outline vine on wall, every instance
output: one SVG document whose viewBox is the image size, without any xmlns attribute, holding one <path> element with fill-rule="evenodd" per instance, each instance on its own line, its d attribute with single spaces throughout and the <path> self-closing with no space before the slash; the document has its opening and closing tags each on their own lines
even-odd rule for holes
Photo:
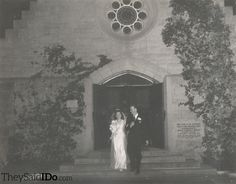
<svg viewBox="0 0 236 184">
<path fill-rule="evenodd" d="M 44 59 L 44 63 L 33 63 L 41 65 L 41 71 L 31 77 L 28 81 L 24 83 L 23 90 L 21 89 L 15 92 L 15 103 L 21 104 L 15 109 L 16 121 L 16 126 L 9 140 L 9 161 L 30 161 L 42 163 L 43 162 L 59 162 L 67 160 L 71 160 L 73 156 L 72 152 L 76 147 L 76 143 L 73 137 L 79 134 L 83 129 L 84 103 L 84 89 L 83 80 L 94 71 L 111 62 L 112 60 L 103 55 L 99 55 L 100 61 L 97 66 L 87 62 L 83 62 L 81 58 L 76 58 L 75 54 L 68 54 L 62 45 L 54 45 L 49 47 L 45 47 L 42 54 L 41 54 Z M 71 111 L 67 105 L 68 100 L 72 100 L 77 103 L 77 107 L 75 111 Z M 36 85 L 40 81 L 45 84 L 39 87 Z M 45 76 L 51 75 L 51 77 L 44 78 Z"/>
<path fill-rule="evenodd" d="M 203 145 L 205 149 L 205 159 L 210 162 L 221 163 L 217 168 L 231 169 L 236 166 L 232 165 L 232 160 L 236 152 L 236 129 L 235 108 L 232 103 L 233 99 L 233 82 L 235 79 L 235 72 L 233 68 L 233 53 L 230 47 L 230 31 L 224 20 L 224 15 L 220 7 L 212 0 L 170 0 L 170 6 L 172 9 L 172 15 L 168 18 L 162 33 L 164 43 L 168 46 L 174 46 L 176 54 L 183 66 L 182 76 L 187 83 L 185 86 L 185 93 L 188 99 L 184 104 L 188 106 L 190 110 L 196 113 L 198 117 L 202 118 L 205 125 L 205 136 L 203 139 Z"/>
</svg>

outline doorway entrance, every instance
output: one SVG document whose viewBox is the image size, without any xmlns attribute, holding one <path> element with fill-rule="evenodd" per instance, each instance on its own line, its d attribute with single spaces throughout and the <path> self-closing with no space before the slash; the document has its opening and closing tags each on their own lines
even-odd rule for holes
<svg viewBox="0 0 236 184">
<path fill-rule="evenodd" d="M 108 81 L 101 85 L 94 85 L 94 136 L 94 146 L 96 150 L 106 148 L 110 146 L 110 139 L 109 141 L 110 134 L 109 127 L 111 119 L 111 115 L 117 108 L 121 109 L 124 113 L 129 114 L 129 108 L 131 104 L 137 104 L 140 113 L 143 118 L 143 121 L 147 130 L 151 144 L 151 147 L 164 148 L 164 137 L 163 98 L 163 87 L 162 83 L 158 83 L 133 74 L 124 74 Z"/>
</svg>

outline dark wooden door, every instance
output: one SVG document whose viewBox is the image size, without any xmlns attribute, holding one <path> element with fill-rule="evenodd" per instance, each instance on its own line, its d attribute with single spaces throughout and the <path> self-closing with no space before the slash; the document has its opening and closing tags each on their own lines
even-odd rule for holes
<svg viewBox="0 0 236 184">
<path fill-rule="evenodd" d="M 159 83 L 161 84 L 156 84 L 150 87 L 150 104 L 148 114 L 150 138 L 151 138 L 151 143 L 153 147 L 164 148 L 164 116 L 163 97 L 163 84 Z"/>
<path fill-rule="evenodd" d="M 109 108 L 109 104 L 107 87 L 106 87 L 102 85 L 94 85 L 94 109 L 93 113 L 94 127 L 94 143 L 95 149 L 101 149 L 109 147 L 110 143 L 109 139 L 110 135 L 109 127 L 111 111 Z"/>
<path fill-rule="evenodd" d="M 134 86 L 114 87 L 110 87 L 103 85 L 94 85 L 94 129 L 95 149 L 100 149 L 105 148 L 110 146 L 109 138 L 110 136 L 109 126 L 111 119 L 111 114 L 117 107 L 127 114 L 129 113 L 129 108 L 131 104 L 137 104 L 139 108 L 140 113 L 144 119 L 146 130 L 146 134 L 150 140 L 152 146 L 155 147 L 163 148 L 164 144 L 164 135 L 163 120 L 162 113 L 163 115 L 162 88 L 162 84 L 155 84 L 151 86 Z"/>
</svg>

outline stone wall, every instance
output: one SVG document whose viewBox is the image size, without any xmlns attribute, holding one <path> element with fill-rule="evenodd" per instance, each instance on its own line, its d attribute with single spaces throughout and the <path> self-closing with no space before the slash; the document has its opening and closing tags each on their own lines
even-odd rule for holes
<svg viewBox="0 0 236 184">
<path fill-rule="evenodd" d="M 39 0 L 31 2 L 31 10 L 22 12 L 22 20 L 16 20 L 14 23 L 14 29 L 7 30 L 5 39 L 0 39 L 0 78 L 13 77 L 28 77 L 39 69 L 30 64 L 31 61 L 42 61 L 38 52 L 42 51 L 43 47 L 56 43 L 64 45 L 69 51 L 73 52 L 84 60 L 96 63 L 98 62 L 96 55 L 103 54 L 115 59 L 121 56 L 125 57 L 126 59 L 133 58 L 156 64 L 165 69 L 171 70 L 174 73 L 181 68 L 177 61 L 172 49 L 166 47 L 162 41 L 161 32 L 165 20 L 171 12 L 168 6 L 168 1 L 164 0 L 144 0 L 155 6 L 153 6 L 157 12 L 157 16 L 149 18 L 153 19 L 153 25 L 150 25 L 151 29 L 134 39 L 130 40 L 128 36 L 123 39 L 118 39 L 104 30 L 104 24 L 110 28 L 110 22 L 107 20 L 100 20 L 106 17 L 107 6 L 111 6 L 112 1 L 108 0 L 101 0 L 97 1 L 91 0 Z"/>
<path fill-rule="evenodd" d="M 185 94 L 185 89 L 180 85 L 184 85 L 184 81 L 180 75 L 174 75 L 170 76 L 166 76 L 164 84 L 165 101 L 164 106 L 165 104 L 165 142 L 166 148 L 171 151 L 184 153 L 189 158 L 201 159 L 200 156 L 202 148 L 201 146 L 202 140 L 203 135 L 204 137 L 204 126 L 201 120 L 197 118 L 195 114 L 191 112 L 187 107 L 180 104 L 187 101 Z"/>
<path fill-rule="evenodd" d="M 0 39 L 0 78 L 15 77 L 28 77 L 39 69 L 30 64 L 31 61 L 41 61 L 39 54 L 34 53 L 42 51 L 43 47 L 56 43 L 62 44 L 71 51 L 75 52 L 79 56 L 87 61 L 98 62 L 96 58 L 96 54 L 104 54 L 111 58 L 116 58 L 122 55 L 128 59 L 131 57 L 141 59 L 158 65 L 166 69 L 172 70 L 181 68 L 176 60 L 172 49 L 168 48 L 163 44 L 161 36 L 161 31 L 165 23 L 165 19 L 170 15 L 169 1 L 165 0 L 145 0 L 149 5 L 153 5 L 153 9 L 158 13 L 149 16 L 154 19 L 150 30 L 130 41 L 127 36 L 123 39 L 118 39 L 107 31 L 104 27 L 109 26 L 109 22 L 105 20 L 107 8 L 113 2 L 109 0 L 38 0 L 31 2 L 30 11 L 22 11 L 22 20 L 14 20 L 14 28 L 6 31 L 6 39 Z M 233 16 L 232 7 L 224 7 L 223 0 L 216 0 L 224 10 L 226 17 L 226 22 L 231 26 L 232 32 L 232 40 L 235 40 L 235 35 L 236 16 Z M 234 50 L 236 45 L 232 41 Z"/>
<path fill-rule="evenodd" d="M 0 166 L 1 162 L 5 162 L 6 160 L 8 148 L 8 138 L 14 131 L 15 125 L 17 122 L 17 118 L 19 114 L 23 111 L 25 107 L 30 108 L 35 106 L 33 105 L 45 100 L 49 98 L 54 99 L 60 87 L 64 86 L 67 79 L 65 78 L 57 78 L 53 77 L 51 78 L 46 78 L 36 79 L 30 82 L 31 81 L 27 78 L 1 79 L 0 82 L 0 140 Z"/>
<path fill-rule="evenodd" d="M 86 84 L 88 90 L 86 94 L 86 99 L 88 107 L 85 112 L 90 115 L 85 118 L 88 129 L 80 136 L 76 138 L 82 147 L 84 153 L 92 149 L 92 141 L 93 131 L 91 127 L 93 122 L 92 115 L 92 91 L 91 87 L 93 83 L 99 83 L 116 74 L 130 70 L 145 74 L 162 82 L 165 75 L 180 74 L 182 69 L 172 48 L 167 48 L 164 44 L 162 40 L 161 32 L 165 23 L 165 19 L 170 15 L 169 1 L 165 0 L 142 0 L 153 10 L 149 15 L 152 20 L 149 29 L 138 36 L 134 38 L 124 37 L 121 39 L 117 38 L 113 33 L 109 32 L 109 23 L 105 18 L 107 9 L 113 1 L 108 0 L 38 0 L 31 2 L 30 11 L 22 11 L 22 20 L 14 20 L 14 28 L 6 31 L 6 39 L 0 39 L 0 78 L 10 78 L 14 79 L 19 78 L 14 85 L 22 88 L 19 81 L 25 77 L 27 78 L 39 70 L 36 66 L 31 65 L 32 61 L 42 62 L 42 58 L 40 54 L 44 47 L 57 43 L 61 44 L 67 48 L 69 52 L 75 52 L 75 55 L 80 57 L 85 61 L 94 63 L 98 63 L 99 61 L 96 55 L 103 54 L 114 60 L 114 64 L 105 67 L 93 74 Z M 179 114 L 188 113 L 184 108 L 176 106 L 178 101 L 173 93 L 177 93 L 178 98 L 182 99 L 183 91 L 171 90 L 182 81 L 178 78 L 167 77 L 166 92 L 168 100 L 166 106 L 166 110 L 169 128 L 165 135 L 171 135 L 174 142 L 169 142 L 170 150 L 175 149 L 186 152 L 187 145 L 191 145 L 192 138 L 188 139 L 183 134 L 185 123 L 189 124 L 192 117 L 179 117 Z M 12 107 L 11 104 L 12 80 L 0 84 L 0 106 L 1 112 L 0 126 L 5 128 L 6 122 L 11 122 Z M 233 31 L 232 42 L 235 37 L 235 17 L 232 13 L 232 7 L 225 7 L 226 22 L 230 24 Z M 0 137 L 1 141 L 5 139 L 5 131 L 1 128 Z M 5 149 L 5 142 L 0 145 L 0 155 Z M 223 0 L 217 0 L 223 8 Z M 44 87 L 38 87 L 39 91 L 45 91 Z M 167 132 L 172 128 L 176 133 Z M 173 112 L 173 108 L 178 108 L 179 110 Z M 155 9 L 156 14 L 152 13 Z M 233 43 L 233 49 L 235 44 Z"/>
<path fill-rule="evenodd" d="M 1 168 L 1 164 L 6 162 L 7 158 L 6 158 L 8 139 L 8 137 L 11 125 L 12 125 L 13 117 L 13 89 L 14 85 L 12 81 L 10 80 L 1 80 L 0 83 L 0 166 Z"/>
<path fill-rule="evenodd" d="M 103 54 L 114 60 L 115 66 L 107 69 L 103 69 L 94 75 L 100 76 L 103 80 L 111 75 L 123 70 L 132 70 L 134 67 L 136 71 L 147 74 L 151 77 L 163 76 L 161 73 L 169 74 L 181 72 L 181 67 L 178 63 L 178 61 L 174 54 L 172 49 L 166 47 L 162 41 L 161 32 L 165 20 L 170 13 L 168 6 L 168 1 L 164 0 L 145 0 L 150 7 L 157 12 L 156 16 L 152 15 L 151 19 L 153 19 L 152 24 L 150 29 L 134 39 L 130 40 L 126 36 L 122 39 L 118 39 L 113 35 L 109 33 L 110 22 L 106 20 L 107 7 L 111 6 L 112 1 L 108 0 L 101 0 L 97 1 L 91 0 L 38 0 L 31 2 L 30 11 L 22 11 L 22 20 L 14 20 L 14 28 L 6 31 L 6 38 L 0 40 L 0 78 L 26 78 L 38 71 L 38 68 L 29 64 L 33 61 L 42 62 L 40 54 L 44 47 L 57 43 L 61 44 L 67 48 L 69 52 L 75 52 L 76 56 L 82 57 L 83 60 L 94 63 L 98 63 L 99 61 L 96 55 Z M 83 141 L 87 138 L 91 138 L 93 133 L 92 131 L 85 131 L 86 136 L 81 136 L 77 137 L 78 142 L 84 152 L 92 149 L 92 141 Z M 87 126 L 92 123 L 92 116 L 86 119 Z M 90 115 L 91 109 L 85 109 Z M 91 103 L 92 98 L 88 100 Z M 91 90 L 88 94 L 92 94 Z M 94 77 L 97 79 L 100 77 Z M 123 64 L 124 68 L 121 67 Z"/>
</svg>

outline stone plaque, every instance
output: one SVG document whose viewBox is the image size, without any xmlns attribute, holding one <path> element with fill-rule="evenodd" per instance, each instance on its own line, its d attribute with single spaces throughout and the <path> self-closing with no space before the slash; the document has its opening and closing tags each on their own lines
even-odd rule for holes
<svg viewBox="0 0 236 184">
<path fill-rule="evenodd" d="M 198 122 L 190 123 L 192 122 L 187 122 L 185 123 L 178 123 L 177 126 L 177 137 L 181 139 L 190 139 L 201 138 L 201 124 Z"/>
</svg>

